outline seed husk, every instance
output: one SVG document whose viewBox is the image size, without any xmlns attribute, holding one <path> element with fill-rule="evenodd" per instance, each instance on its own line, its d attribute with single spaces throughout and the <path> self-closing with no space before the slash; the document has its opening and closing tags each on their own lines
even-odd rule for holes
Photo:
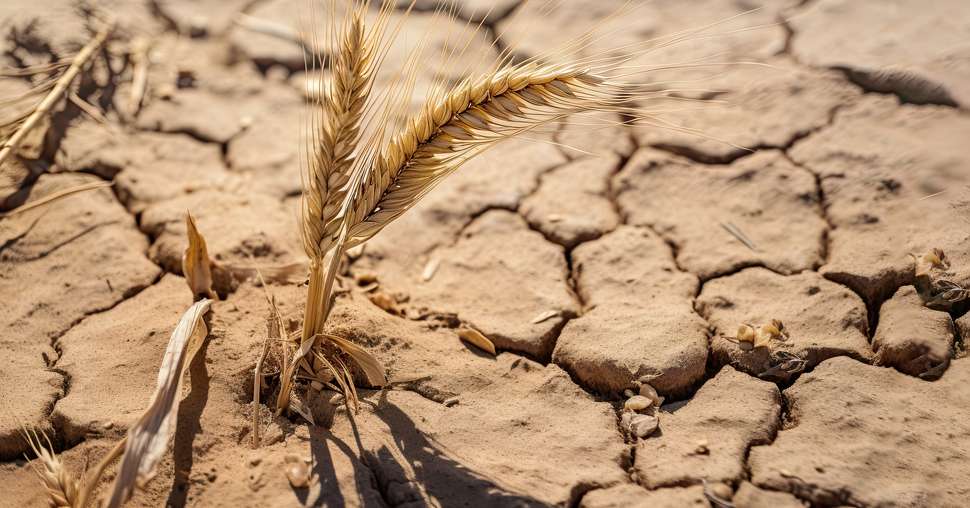
<svg viewBox="0 0 970 508">
<path fill-rule="evenodd" d="M 457 333 L 459 337 L 462 340 L 471 344 L 484 351 L 489 353 L 493 356 L 497 354 L 494 344 L 487 337 L 477 330 L 470 328 L 460 328 Z"/>
</svg>

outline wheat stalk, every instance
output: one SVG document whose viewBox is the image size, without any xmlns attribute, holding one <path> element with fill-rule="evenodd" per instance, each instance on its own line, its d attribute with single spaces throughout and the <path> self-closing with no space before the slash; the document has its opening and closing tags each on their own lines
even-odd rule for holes
<svg viewBox="0 0 970 508">
<path fill-rule="evenodd" d="M 105 43 L 108 39 L 115 27 L 115 22 L 111 19 L 80 51 L 67 69 L 56 82 L 52 89 L 23 122 L 11 136 L 0 145 L 0 167 L 11 154 L 15 152 L 26 137 L 50 112 L 54 105 L 62 98 L 73 82 L 90 60 Z"/>
<path fill-rule="evenodd" d="M 300 346 L 281 374 L 281 388 L 277 401 L 277 413 L 288 407 L 291 386 L 297 366 L 320 339 L 326 339 L 323 326 L 328 313 L 334 275 L 342 250 L 333 251 L 329 268 L 324 260 L 338 240 L 343 222 L 339 216 L 346 194 L 356 148 L 360 140 L 365 108 L 373 85 L 380 36 L 390 12 L 390 3 L 384 3 L 375 29 L 368 33 L 363 21 L 367 6 L 364 2 L 356 4 L 341 32 L 337 56 L 332 59 L 332 79 L 327 82 L 327 89 L 314 94 L 322 121 L 315 121 L 308 156 L 308 167 L 304 178 L 302 234 L 304 249 L 310 261 L 309 283 Z M 335 368 L 333 363 L 326 362 L 330 374 L 338 379 L 345 377 L 349 387 L 354 386 L 348 372 Z M 358 354 L 337 343 L 340 349 L 351 355 Z M 355 394 L 348 394 L 347 401 L 356 401 Z M 373 382 L 381 382 L 381 378 L 371 378 Z"/>
<path fill-rule="evenodd" d="M 314 138 L 304 190 L 303 241 L 310 263 L 310 277 L 301 340 L 282 376 L 277 412 L 285 408 L 298 365 L 306 366 L 308 357 L 328 372 L 329 379 L 307 367 L 311 378 L 329 383 L 334 378 L 352 402 L 356 400 L 350 375 L 336 351 L 352 359 L 373 384 L 387 383 L 381 366 L 363 350 L 327 334 L 324 326 L 330 311 L 334 279 L 345 252 L 364 243 L 413 206 L 442 180 L 471 159 L 500 142 L 574 114 L 598 111 L 624 113 L 632 124 L 645 119 L 646 111 L 630 105 L 646 99 L 666 96 L 669 90 L 659 90 L 653 85 L 624 84 L 613 80 L 657 69 L 640 70 L 617 76 L 623 64 L 644 50 L 635 44 L 630 55 L 598 54 L 567 65 L 543 63 L 537 58 L 513 65 L 510 50 L 503 51 L 489 73 L 448 86 L 439 80 L 422 110 L 402 123 L 395 134 L 392 116 L 408 101 L 421 60 L 421 46 L 407 58 L 402 78 L 386 94 L 376 113 L 367 104 L 374 68 L 362 61 L 366 55 L 379 64 L 383 57 L 378 43 L 384 20 L 366 38 L 360 11 L 365 2 L 354 2 L 356 9 L 341 35 L 341 47 L 332 66 L 331 87 L 320 101 L 325 118 Z M 574 54 L 598 40 L 591 33 L 567 44 L 563 51 Z M 462 50 L 448 58 L 462 59 Z M 385 0 L 381 14 L 385 15 L 389 0 Z M 667 43 L 673 43 L 684 35 L 679 34 Z"/>
</svg>

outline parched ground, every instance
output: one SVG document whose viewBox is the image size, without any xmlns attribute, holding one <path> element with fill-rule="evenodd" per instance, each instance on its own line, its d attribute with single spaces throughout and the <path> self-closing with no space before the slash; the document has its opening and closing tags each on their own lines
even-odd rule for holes
<svg viewBox="0 0 970 508">
<path fill-rule="evenodd" d="M 611 16 L 624 0 L 501 1 L 463 0 L 448 18 L 433 18 L 434 2 L 420 0 L 404 32 L 413 42 L 435 22 L 435 34 L 463 29 L 470 19 L 490 13 L 485 28 L 467 49 L 485 56 L 509 46 L 524 58 L 600 25 L 611 35 L 590 42 L 589 53 L 732 19 L 705 36 L 634 56 L 631 69 L 708 59 L 764 64 L 655 70 L 646 76 L 697 100 L 651 103 L 660 119 L 703 132 L 703 136 L 649 126 L 592 128 L 620 118 L 576 119 L 524 140 L 510 141 L 468 164 L 353 258 L 332 321 L 334 331 L 362 343 L 388 367 L 391 379 L 419 379 L 383 392 L 363 390 L 363 410 L 351 419 L 322 392 L 310 398 L 317 426 L 262 413 L 263 446 L 250 448 L 252 368 L 267 332 L 265 290 L 249 282 L 230 288 L 212 308 L 210 337 L 201 359 L 192 365 L 172 451 L 132 506 L 517 506 L 646 507 L 717 506 L 714 496 L 739 508 L 803 506 L 960 507 L 970 498 L 970 365 L 963 344 L 970 331 L 966 304 L 944 312 L 925 307 L 914 289 L 914 255 L 943 248 L 957 280 L 970 284 L 970 3 L 963 0 L 761 0 L 637 1 L 621 20 Z M 79 99 L 107 112 L 107 123 L 66 105 L 0 201 L 4 209 L 79 183 L 113 179 L 115 185 L 0 221 L 0 506 L 41 506 L 46 498 L 26 459 L 20 424 L 43 428 L 75 471 L 96 462 L 138 417 L 148 401 L 168 335 L 192 299 L 180 274 L 185 210 L 192 211 L 215 259 L 223 263 L 285 264 L 303 259 L 296 226 L 300 191 L 299 146 L 305 103 L 304 53 L 292 40 L 251 31 L 232 22 L 239 13 L 297 30 L 304 0 L 106 0 L 125 28 L 124 38 L 150 43 L 149 90 L 138 117 L 128 115 L 131 65 L 120 42 L 109 47 L 116 65 L 96 67 L 78 90 Z M 5 0 L 0 6 L 4 65 L 28 65 L 66 56 L 87 39 L 82 16 L 64 0 Z M 665 397 L 657 430 L 640 438 L 623 417 L 624 392 L 643 380 Z M 790 337 L 782 344 L 745 351 L 729 340 L 743 323 L 762 324 L 781 319 Z M 493 340 L 500 353 L 493 358 L 457 340 L 458 323 L 472 325 Z M 288 320 L 300 318 L 305 287 L 270 286 Z M 313 470 L 309 488 L 292 488 L 283 472 L 301 460 Z M 429 66 L 418 81 L 460 77 L 462 65 Z M 23 92 L 23 79 L 0 77 L 4 96 Z M 395 315 L 372 303 L 374 278 Z M 801 361 L 802 373 L 777 370 L 791 357 Z"/>
</svg>

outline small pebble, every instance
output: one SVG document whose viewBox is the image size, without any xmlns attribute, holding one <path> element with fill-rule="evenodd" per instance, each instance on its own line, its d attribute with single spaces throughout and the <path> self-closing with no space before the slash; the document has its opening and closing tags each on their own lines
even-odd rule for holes
<svg viewBox="0 0 970 508">
<path fill-rule="evenodd" d="M 659 427 L 659 420 L 657 417 L 649 415 L 637 415 L 631 419 L 631 430 L 638 438 L 645 438 L 653 433 Z"/>
<path fill-rule="evenodd" d="M 363 272 L 355 275 L 355 279 L 359 286 L 364 286 L 378 281 L 378 279 L 376 274 L 368 272 Z"/>
<path fill-rule="evenodd" d="M 458 397 L 452 397 L 443 401 L 443 404 L 447 407 L 451 407 L 456 405 L 460 402 Z"/>
<path fill-rule="evenodd" d="M 641 411 L 646 409 L 652 406 L 653 402 L 646 397 L 639 395 L 634 395 L 627 400 L 624 405 L 624 408 L 634 411 Z"/>
<path fill-rule="evenodd" d="M 294 456 L 288 456 L 284 459 L 287 463 L 284 472 L 287 479 L 293 488 L 305 488 L 309 486 L 310 476 L 310 468 L 306 461 Z"/>
</svg>

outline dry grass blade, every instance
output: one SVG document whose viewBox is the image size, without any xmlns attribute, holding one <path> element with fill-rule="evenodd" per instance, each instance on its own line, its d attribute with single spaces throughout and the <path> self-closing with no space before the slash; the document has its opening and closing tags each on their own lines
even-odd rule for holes
<svg viewBox="0 0 970 508">
<path fill-rule="evenodd" d="M 53 452 L 53 448 L 46 434 L 38 432 L 24 427 L 22 431 L 31 449 L 41 462 L 42 467 L 34 470 L 43 483 L 48 496 L 49 506 L 56 508 L 66 507 L 71 508 L 83 506 L 79 504 L 79 481 L 66 468 L 60 458 Z M 43 435 L 46 445 L 41 440 L 40 435 Z"/>
<path fill-rule="evenodd" d="M 324 336 L 331 341 L 344 352 L 350 356 L 362 370 L 367 378 L 368 382 L 375 386 L 384 386 L 387 382 L 385 371 L 379 361 L 368 352 L 356 344 L 346 339 L 330 334 Z"/>
<path fill-rule="evenodd" d="M 182 258 L 182 271 L 195 299 L 202 297 L 216 299 L 212 286 L 211 261 L 208 254 L 205 238 L 199 232 L 193 216 L 187 211 L 186 216 L 186 224 L 188 243 Z"/>
<path fill-rule="evenodd" d="M 491 340 L 479 331 L 472 328 L 460 328 L 457 333 L 461 339 L 489 353 L 493 356 L 497 354 L 495 347 Z"/>
<path fill-rule="evenodd" d="M 107 505 L 112 508 L 117 508 L 130 498 L 136 486 L 151 478 L 158 463 L 166 451 L 174 426 L 179 404 L 181 383 L 185 371 L 201 347 L 208 332 L 203 318 L 210 308 L 211 300 L 203 299 L 192 305 L 183 315 L 172 334 L 159 369 L 157 387 L 145 412 L 129 430 L 124 454 Z"/>
<path fill-rule="evenodd" d="M 9 217 L 26 212 L 54 201 L 79 193 L 87 191 L 110 187 L 114 184 L 111 182 L 92 182 L 80 185 L 54 192 L 41 198 L 4 213 L 0 213 L 0 218 Z"/>
<path fill-rule="evenodd" d="M 58 80 L 51 91 L 47 95 L 9 138 L 5 140 L 0 148 L 0 166 L 15 152 L 26 137 L 48 115 L 55 104 L 62 98 L 73 82 L 89 61 L 105 43 L 115 27 L 114 21 L 109 21 L 81 50 L 74 59 L 72 63 Z"/>
<path fill-rule="evenodd" d="M 131 48 L 130 52 L 133 69 L 132 86 L 130 92 L 126 113 L 133 118 L 137 116 L 141 108 L 148 85 L 149 69 L 150 61 L 149 54 L 151 47 L 150 39 L 144 38 L 138 38 L 131 42 Z"/>
</svg>

